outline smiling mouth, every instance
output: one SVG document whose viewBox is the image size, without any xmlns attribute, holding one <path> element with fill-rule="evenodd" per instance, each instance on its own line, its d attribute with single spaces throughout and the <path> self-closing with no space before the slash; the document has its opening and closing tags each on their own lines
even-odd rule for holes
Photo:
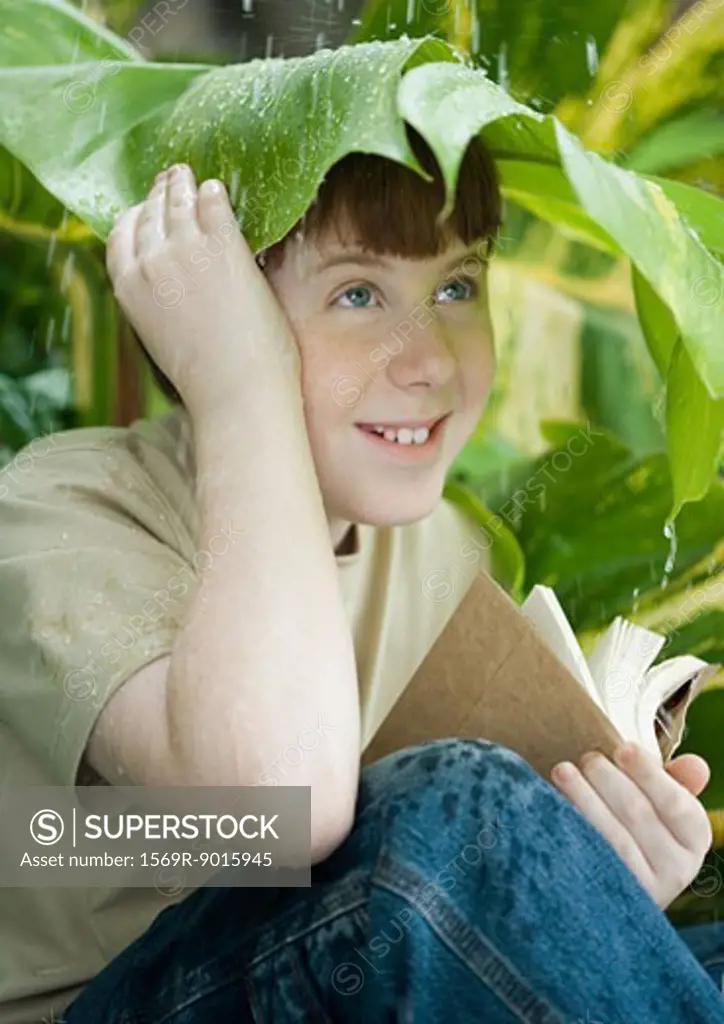
<svg viewBox="0 0 724 1024">
<path fill-rule="evenodd" d="M 354 425 L 366 431 L 373 431 L 377 428 L 396 430 L 405 429 L 415 430 L 425 427 L 432 432 L 440 423 L 452 414 L 448 412 L 439 416 L 425 419 L 414 420 L 407 422 L 400 422 L 370 421 L 362 423 L 357 423 Z"/>
<path fill-rule="evenodd" d="M 396 429 L 394 434 L 386 436 L 371 424 L 355 424 L 356 428 L 373 442 L 378 447 L 407 458 L 413 458 L 418 455 L 428 454 L 438 448 L 445 423 L 451 417 L 450 412 L 435 420 L 426 435 L 421 427 L 400 427 Z M 389 432 L 396 428 L 387 428 Z"/>
</svg>

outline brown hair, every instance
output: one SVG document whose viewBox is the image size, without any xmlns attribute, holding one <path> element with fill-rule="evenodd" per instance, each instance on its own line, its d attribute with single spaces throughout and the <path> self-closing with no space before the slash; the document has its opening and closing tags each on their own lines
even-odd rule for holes
<svg viewBox="0 0 724 1024">
<path fill-rule="evenodd" d="M 301 231 L 305 237 L 317 238 L 329 228 L 339 227 L 342 221 L 351 228 L 360 247 L 379 255 L 421 258 L 438 255 L 456 238 L 469 245 L 478 239 L 487 239 L 485 259 L 492 257 L 502 218 L 502 205 L 495 163 L 479 136 L 473 136 L 467 148 L 459 169 L 454 210 L 441 226 L 436 219 L 444 201 L 444 186 L 439 167 L 431 149 L 415 129 L 407 125 L 408 139 L 418 161 L 435 179 L 431 182 L 425 181 L 417 172 L 393 160 L 374 154 L 354 152 L 348 154 L 329 169 L 311 206 L 284 237 L 256 256 L 259 266 L 277 265 L 283 259 L 285 244 L 292 234 Z M 155 382 L 170 401 L 181 404 L 181 395 L 147 355 Z"/>
</svg>

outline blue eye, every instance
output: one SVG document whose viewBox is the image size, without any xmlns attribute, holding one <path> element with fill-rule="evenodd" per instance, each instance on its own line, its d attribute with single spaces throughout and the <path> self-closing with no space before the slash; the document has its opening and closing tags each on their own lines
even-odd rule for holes
<svg viewBox="0 0 724 1024">
<path fill-rule="evenodd" d="M 464 277 L 459 277 L 444 284 L 441 290 L 453 288 L 458 285 L 463 288 L 462 294 L 458 293 L 461 300 L 465 300 L 474 299 L 477 294 L 477 283 L 471 279 Z"/>
<path fill-rule="evenodd" d="M 347 289 L 338 297 L 338 301 L 344 297 L 356 294 L 359 296 L 360 292 L 364 296 L 365 292 L 369 297 L 372 294 L 371 289 L 365 286 L 354 286 Z M 367 308 L 367 306 L 362 302 L 352 301 L 351 308 Z"/>
</svg>

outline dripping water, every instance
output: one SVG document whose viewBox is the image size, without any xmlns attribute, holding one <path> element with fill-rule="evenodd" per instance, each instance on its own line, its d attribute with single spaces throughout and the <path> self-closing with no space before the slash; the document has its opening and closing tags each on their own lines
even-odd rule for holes
<svg viewBox="0 0 724 1024">
<path fill-rule="evenodd" d="M 668 584 L 676 559 L 677 553 L 677 541 L 675 525 L 672 523 L 665 523 L 663 530 L 664 536 L 669 540 L 670 544 L 669 553 L 664 568 L 664 574 L 661 581 L 660 589 L 664 589 Z"/>
<path fill-rule="evenodd" d="M 507 43 L 502 42 L 498 54 L 498 81 L 501 87 L 507 90 L 508 84 L 507 50 Z"/>
<path fill-rule="evenodd" d="M 586 40 L 586 61 L 589 74 L 594 77 L 598 70 L 598 54 L 596 40 L 590 33 Z"/>
</svg>

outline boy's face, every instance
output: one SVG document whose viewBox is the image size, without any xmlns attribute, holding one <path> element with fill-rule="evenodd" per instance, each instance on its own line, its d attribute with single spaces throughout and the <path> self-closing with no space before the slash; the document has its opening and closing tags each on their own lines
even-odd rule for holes
<svg viewBox="0 0 724 1024">
<path fill-rule="evenodd" d="M 496 369 L 489 311 L 484 241 L 468 246 L 457 240 L 440 256 L 416 260 L 359 253 L 348 235 L 342 240 L 334 231 L 314 240 L 296 236 L 287 241 L 281 265 L 267 269 L 267 279 L 293 327 L 301 355 L 302 387 L 307 429 L 334 545 L 338 545 L 350 523 L 361 522 L 379 526 L 409 523 L 429 514 L 440 499 L 447 470 L 475 428 L 487 399 Z M 415 423 L 446 416 L 423 444 L 403 444 L 409 433 L 390 441 L 368 430 L 374 425 Z"/>
</svg>

